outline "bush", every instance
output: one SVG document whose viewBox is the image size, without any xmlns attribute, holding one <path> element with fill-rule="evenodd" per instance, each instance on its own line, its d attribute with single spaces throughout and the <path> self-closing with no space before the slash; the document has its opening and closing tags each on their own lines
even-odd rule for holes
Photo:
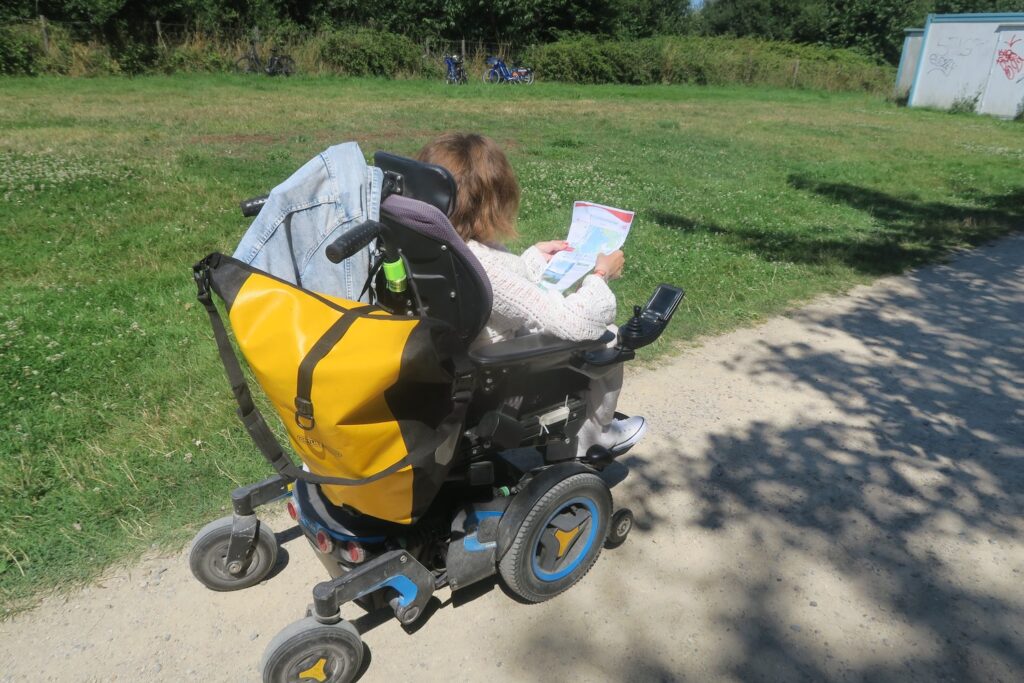
<svg viewBox="0 0 1024 683">
<path fill-rule="evenodd" d="M 949 113 L 956 114 L 976 114 L 978 105 L 981 96 L 980 92 L 973 95 L 962 95 L 955 98 L 948 110 Z"/>
<path fill-rule="evenodd" d="M 44 71 L 46 58 L 39 29 L 38 27 L 29 25 L 0 26 L 0 74 L 15 75 L 37 75 Z"/>
<path fill-rule="evenodd" d="M 121 72 L 131 75 L 139 75 L 151 70 L 158 62 L 159 55 L 158 51 L 154 45 L 135 42 L 130 42 L 120 46 L 117 52 L 116 59 Z"/>
<path fill-rule="evenodd" d="M 666 37 L 629 41 L 604 41 L 589 37 L 568 39 L 530 49 L 526 61 L 536 69 L 539 77 L 550 80 L 584 83 L 683 83 L 721 85 L 738 83 L 837 90 L 862 90 L 887 93 L 895 75 L 890 67 L 878 65 L 870 59 L 852 51 L 744 38 L 693 37 Z"/>
<path fill-rule="evenodd" d="M 234 54 L 223 49 L 219 49 L 206 41 L 193 39 L 186 43 L 161 51 L 156 63 L 156 69 L 166 74 L 181 73 L 196 73 L 230 71 L 233 67 L 233 61 L 229 54 Z"/>
<path fill-rule="evenodd" d="M 375 76 L 388 78 L 419 75 L 423 69 L 423 61 L 420 48 L 409 38 L 389 32 L 358 28 L 326 32 L 319 35 L 319 61 L 331 71 L 351 76 Z"/>
<path fill-rule="evenodd" d="M 94 76 L 120 74 L 121 70 L 118 63 L 112 56 L 109 48 L 105 45 L 94 42 L 87 43 L 74 43 L 71 48 L 71 66 L 67 73 L 72 76 Z"/>
</svg>

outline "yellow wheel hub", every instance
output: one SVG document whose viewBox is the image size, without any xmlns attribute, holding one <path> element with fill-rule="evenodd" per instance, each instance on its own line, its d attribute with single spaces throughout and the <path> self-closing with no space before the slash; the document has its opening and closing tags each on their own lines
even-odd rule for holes
<svg viewBox="0 0 1024 683">
<path fill-rule="evenodd" d="M 325 671 L 325 667 L 327 662 L 326 658 L 320 658 L 313 666 L 299 673 L 299 679 L 311 679 L 322 683 L 327 680 L 327 675 Z"/>
<path fill-rule="evenodd" d="M 568 531 L 555 530 L 554 535 L 559 545 L 557 558 L 562 558 L 573 540 L 580 533 L 580 526 Z"/>
</svg>

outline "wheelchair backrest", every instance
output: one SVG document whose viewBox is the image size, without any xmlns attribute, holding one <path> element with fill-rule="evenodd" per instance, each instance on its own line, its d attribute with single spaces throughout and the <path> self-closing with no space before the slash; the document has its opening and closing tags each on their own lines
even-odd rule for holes
<svg viewBox="0 0 1024 683">
<path fill-rule="evenodd" d="M 416 199 L 436 207 L 446 215 L 450 215 L 455 206 L 456 188 L 455 181 L 449 172 L 443 167 L 396 155 L 378 150 L 374 155 L 374 165 L 383 171 L 384 177 L 382 191 L 383 198 L 395 194 Z"/>
<path fill-rule="evenodd" d="M 460 339 L 467 345 L 475 339 L 486 323 L 491 311 L 492 292 L 489 280 L 481 265 L 452 226 L 446 215 L 436 205 L 398 194 L 392 194 L 382 202 L 381 220 L 388 229 L 385 238 L 392 247 L 397 248 L 405 261 L 413 297 L 419 306 L 422 315 L 445 321 L 454 327 Z"/>
</svg>

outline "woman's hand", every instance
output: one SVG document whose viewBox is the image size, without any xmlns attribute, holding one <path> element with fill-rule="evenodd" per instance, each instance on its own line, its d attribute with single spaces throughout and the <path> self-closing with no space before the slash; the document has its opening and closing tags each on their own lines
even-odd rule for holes
<svg viewBox="0 0 1024 683">
<path fill-rule="evenodd" d="M 603 277 L 607 280 L 612 280 L 621 277 L 624 266 L 624 255 L 622 250 L 617 250 L 609 254 L 600 254 L 597 256 L 594 273 Z"/>
<path fill-rule="evenodd" d="M 572 249 L 567 241 L 563 240 L 551 240 L 553 241 L 539 242 L 533 246 L 542 254 L 546 261 L 550 261 L 557 252 L 564 251 L 571 251 Z"/>
</svg>

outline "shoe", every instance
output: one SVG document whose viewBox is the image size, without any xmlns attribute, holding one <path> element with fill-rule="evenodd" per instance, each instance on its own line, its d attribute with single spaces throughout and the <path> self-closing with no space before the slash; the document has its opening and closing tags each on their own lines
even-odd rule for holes
<svg viewBox="0 0 1024 683">
<path fill-rule="evenodd" d="M 640 415 L 631 417 L 613 420 L 609 428 L 610 433 L 615 434 L 615 441 L 608 451 L 616 456 L 623 454 L 639 442 L 643 437 L 647 428 L 646 419 Z"/>
</svg>

